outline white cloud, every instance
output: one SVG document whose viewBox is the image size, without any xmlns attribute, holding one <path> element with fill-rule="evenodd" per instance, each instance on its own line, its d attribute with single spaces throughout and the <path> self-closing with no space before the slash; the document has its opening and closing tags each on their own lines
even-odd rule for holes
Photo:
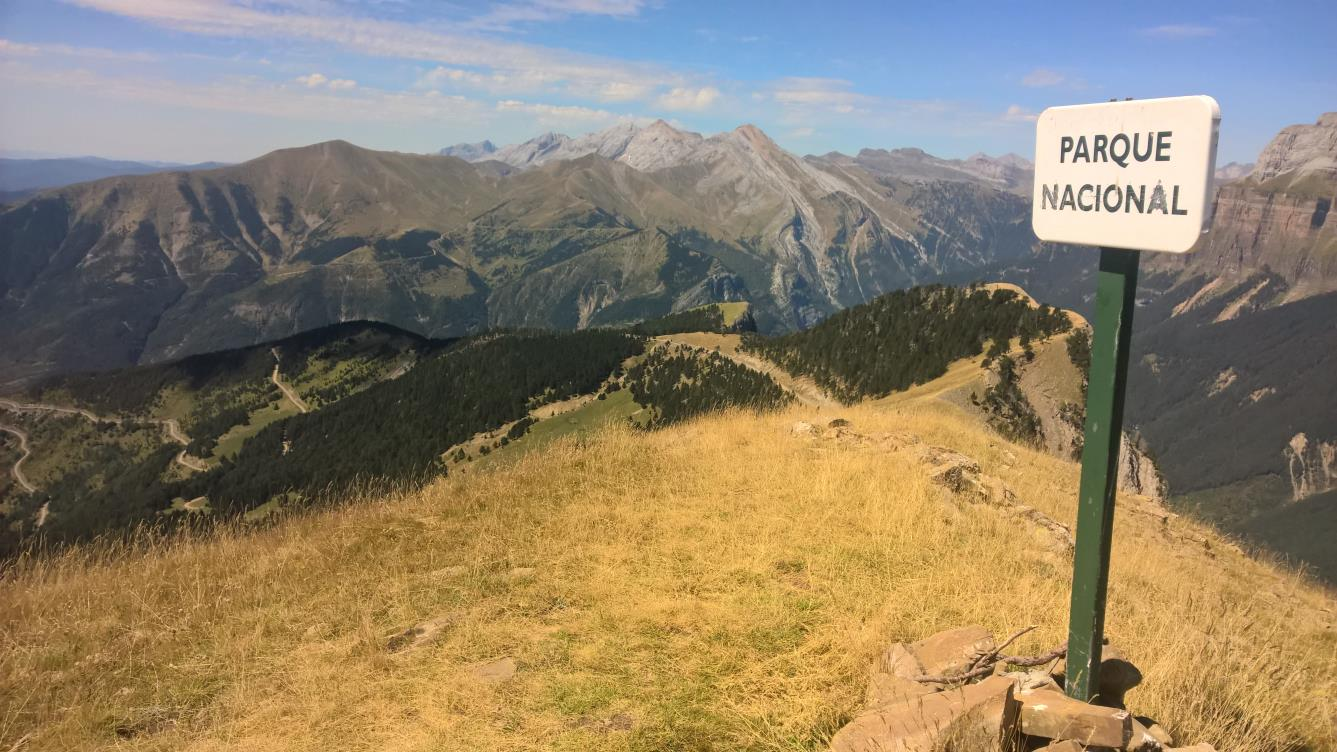
<svg viewBox="0 0 1337 752">
<path fill-rule="evenodd" d="M 1187 39 L 1208 37 L 1216 35 L 1219 30 L 1215 27 L 1192 24 L 1168 24 L 1144 29 L 1140 32 L 1145 36 L 1167 39 Z"/>
<path fill-rule="evenodd" d="M 700 111 L 708 108 L 721 97 L 721 92 L 712 85 L 699 88 L 685 87 L 676 87 L 657 98 L 657 104 L 661 107 L 671 110 L 687 110 Z"/>
<path fill-rule="evenodd" d="M 1022 78 L 1022 85 L 1030 87 L 1047 87 L 1056 86 L 1062 84 L 1067 80 L 1064 75 L 1050 69 L 1042 68 L 1036 68 Z"/>
<path fill-rule="evenodd" d="M 1035 122 L 1038 118 L 1038 114 L 1030 111 L 1016 104 L 1009 106 L 1001 118 L 1007 122 Z"/>
<path fill-rule="evenodd" d="M 601 101 L 619 102 L 643 99 L 653 91 L 653 87 L 637 83 L 615 81 L 605 84 L 599 88 L 598 97 Z"/>
<path fill-rule="evenodd" d="M 349 79 L 330 79 L 326 76 L 318 72 L 314 72 L 310 74 L 296 77 L 294 81 L 308 88 L 326 88 L 336 91 L 353 89 L 357 87 L 357 81 Z"/>
<path fill-rule="evenodd" d="M 790 131 L 788 135 L 795 138 L 807 138 L 813 136 L 816 132 L 814 128 L 810 127 L 799 127 Z"/>
</svg>

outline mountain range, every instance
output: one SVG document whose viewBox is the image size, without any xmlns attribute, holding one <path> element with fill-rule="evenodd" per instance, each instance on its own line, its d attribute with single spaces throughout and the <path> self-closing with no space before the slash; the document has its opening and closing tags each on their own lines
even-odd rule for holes
<svg viewBox="0 0 1337 752">
<path fill-rule="evenodd" d="M 584 327 L 633 321 L 715 301 L 751 300 L 761 330 L 794 330 L 881 293 L 1034 252 L 1024 197 L 1003 188 L 1008 179 L 970 172 L 1012 173 L 1013 161 L 969 160 L 961 165 L 922 156 L 923 173 L 945 173 L 941 178 L 897 177 L 883 153 L 801 158 L 782 149 L 752 125 L 707 138 L 658 123 L 642 128 L 622 126 L 579 140 L 595 150 L 568 160 L 540 155 L 542 139 L 498 154 L 530 154 L 527 170 L 494 159 L 471 164 L 454 157 L 375 152 L 340 141 L 278 151 L 243 164 L 210 170 L 118 177 L 51 190 L 0 213 L 0 314 L 15 324 L 0 335 L 0 382 L 48 373 L 122 366 L 263 341 L 339 321 L 377 319 L 430 336 L 453 336 L 499 326 Z M 575 141 L 555 138 L 570 152 Z"/>
<path fill-rule="evenodd" d="M 1017 283 L 1045 302 L 1091 314 L 1095 252 L 1038 242 L 1029 224 L 1031 165 L 1017 156 L 941 159 L 914 148 L 799 157 L 749 125 L 708 137 L 659 123 L 621 125 L 577 138 L 551 133 L 517 145 L 463 144 L 429 155 L 372 151 L 337 141 L 274 152 L 242 164 L 211 169 L 114 177 L 52 189 L 0 212 L 0 386 L 21 384 L 49 374 L 159 362 L 223 348 L 246 346 L 345 321 L 374 319 L 429 337 L 455 337 L 499 327 L 583 328 L 626 324 L 714 302 L 748 301 L 757 329 L 766 334 L 804 329 L 839 310 L 918 283 L 993 280 Z M 1337 335 L 1322 312 L 1337 295 L 1337 231 L 1328 213 L 1337 191 L 1337 113 L 1281 131 L 1252 167 L 1222 166 L 1212 227 L 1193 254 L 1144 256 L 1137 330 L 1129 422 L 1147 435 L 1175 493 L 1190 493 L 1222 481 L 1253 492 L 1265 478 L 1272 504 L 1323 493 L 1337 483 L 1337 470 L 1325 449 L 1337 442 L 1337 402 L 1318 385 L 1336 367 Z M 1224 475 L 1198 472 L 1199 457 L 1227 457 L 1241 435 L 1252 436 L 1255 461 L 1233 464 Z M 1199 443 L 1177 441 L 1178 427 L 1191 418 Z M 1249 394 L 1225 407 L 1218 396 L 1252 383 Z M 1229 363 L 1254 363 L 1255 373 L 1229 375 Z M 1176 394 L 1174 411 L 1158 400 Z"/>
</svg>

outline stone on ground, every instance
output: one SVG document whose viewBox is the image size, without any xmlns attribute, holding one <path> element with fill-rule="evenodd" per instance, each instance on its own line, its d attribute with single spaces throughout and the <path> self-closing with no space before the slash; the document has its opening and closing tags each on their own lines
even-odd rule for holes
<svg viewBox="0 0 1337 752">
<path fill-rule="evenodd" d="M 517 668 L 515 660 L 510 657 L 503 658 L 474 666 L 470 671 L 473 676 L 481 681 L 492 683 L 497 683 L 509 680 L 515 675 Z"/>
<path fill-rule="evenodd" d="M 909 651 L 917 661 L 924 675 L 937 676 L 958 674 L 969 670 L 976 660 L 995 650 L 995 642 L 989 631 L 980 626 L 967 626 L 940 632 L 908 646 Z"/>
<path fill-rule="evenodd" d="M 1021 705 L 1020 719 L 1022 731 L 1027 735 L 1059 740 L 1072 740 L 1090 746 L 1125 749 L 1132 736 L 1132 715 L 1125 710 L 1092 705 L 1070 698 L 1057 691 L 1045 689 L 1023 690 L 1018 695 Z"/>
<path fill-rule="evenodd" d="M 831 752 L 932 752 L 945 748 L 999 750 L 1006 748 L 1016 730 L 1018 711 L 1012 680 L 1001 677 L 990 677 L 979 683 L 920 696 L 895 705 L 890 705 L 864 712 L 836 733 L 831 742 Z"/>
<path fill-rule="evenodd" d="M 391 652 L 396 652 L 429 644 L 443 635 L 445 631 L 454 621 L 454 615 L 445 615 L 424 621 L 390 637 L 387 642 L 386 649 Z"/>
</svg>

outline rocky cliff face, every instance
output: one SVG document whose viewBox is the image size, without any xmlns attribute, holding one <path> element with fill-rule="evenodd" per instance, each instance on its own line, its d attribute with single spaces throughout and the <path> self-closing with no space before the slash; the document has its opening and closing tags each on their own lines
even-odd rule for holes
<svg viewBox="0 0 1337 752">
<path fill-rule="evenodd" d="M 1312 439 L 1302 432 L 1295 435 L 1288 443 L 1283 452 L 1286 459 L 1289 478 L 1292 489 L 1292 499 L 1296 501 L 1337 488 L 1337 441 L 1323 441 Z"/>
<path fill-rule="evenodd" d="M 1216 196 L 1211 230 L 1190 255 L 1154 254 L 1147 267 L 1152 271 L 1174 275 L 1180 285 L 1189 284 L 1198 292 L 1208 283 L 1214 287 L 1177 312 L 1182 313 L 1257 274 L 1275 275 L 1283 285 L 1274 285 L 1261 304 L 1276 304 L 1337 290 L 1337 222 L 1330 213 L 1337 196 L 1337 113 L 1327 113 L 1313 125 L 1295 125 L 1282 130 L 1262 152 L 1254 169 L 1245 177 L 1220 186 Z"/>
<path fill-rule="evenodd" d="M 1314 125 L 1295 125 L 1284 128 L 1269 144 L 1260 155 L 1251 176 L 1255 181 L 1264 182 L 1288 173 L 1323 173 L 1331 177 L 1337 173 L 1337 112 L 1323 114 Z"/>
</svg>

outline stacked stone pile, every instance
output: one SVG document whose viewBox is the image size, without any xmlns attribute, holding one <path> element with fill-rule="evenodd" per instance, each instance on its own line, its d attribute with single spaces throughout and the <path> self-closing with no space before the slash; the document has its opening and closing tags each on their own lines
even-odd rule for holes
<svg viewBox="0 0 1337 752">
<path fill-rule="evenodd" d="M 1098 695 L 1092 704 L 1069 698 L 1062 690 L 1064 668 L 1062 650 L 1034 658 L 1001 655 L 1011 639 L 999 645 L 984 627 L 971 626 L 944 631 L 915 643 L 892 643 L 874 663 L 863 710 L 831 739 L 831 752 L 941 752 L 945 750 L 972 750 L 1078 752 L 1088 750 L 1135 752 L 1215 752 L 1210 744 L 1173 748 L 1174 738 L 1152 719 L 1134 716 L 1124 705 L 1125 694 L 1142 681 L 1141 672 L 1115 649 L 1107 647 L 1102 658 Z"/>
</svg>

